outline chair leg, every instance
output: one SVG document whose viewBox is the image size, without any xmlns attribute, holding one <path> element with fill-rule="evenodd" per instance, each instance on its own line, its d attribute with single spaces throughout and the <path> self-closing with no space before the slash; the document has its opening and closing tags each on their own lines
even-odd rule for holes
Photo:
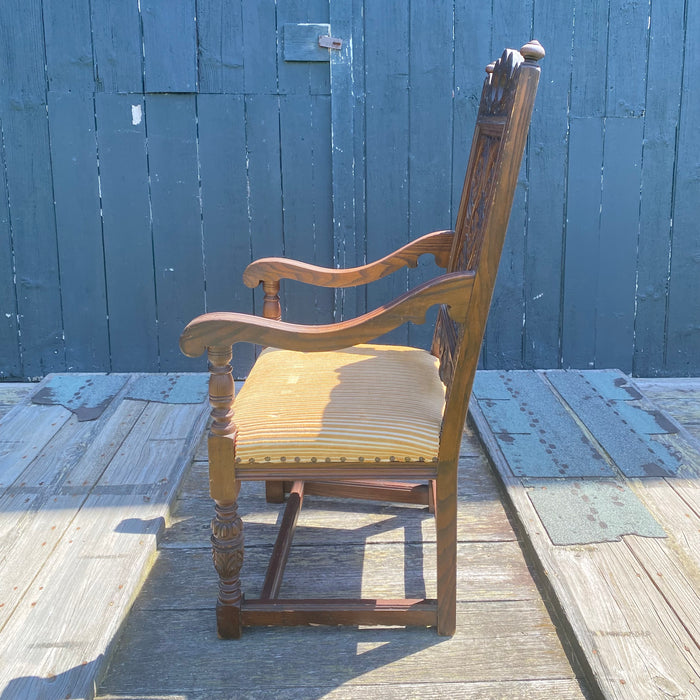
<svg viewBox="0 0 700 700">
<path fill-rule="evenodd" d="M 265 494 L 267 503 L 283 503 L 285 500 L 285 496 L 284 481 L 265 481 Z"/>
<path fill-rule="evenodd" d="M 212 521 L 212 544 L 213 562 L 219 576 L 219 591 L 216 609 L 217 631 L 220 638 L 241 638 L 241 610 L 242 596 L 239 573 L 242 566 L 244 553 L 243 524 L 237 512 L 237 500 L 230 502 L 215 501 L 216 514 Z M 235 491 L 237 496 L 241 482 L 237 482 Z"/>
<path fill-rule="evenodd" d="M 456 478 L 449 474 L 437 478 L 435 511 L 436 523 L 437 555 L 437 582 L 438 620 L 437 633 L 442 636 L 452 636 L 456 628 L 456 567 L 457 545 L 457 519 Z"/>
<path fill-rule="evenodd" d="M 430 514 L 435 514 L 436 492 L 436 480 L 431 479 L 428 484 L 428 509 Z"/>
</svg>

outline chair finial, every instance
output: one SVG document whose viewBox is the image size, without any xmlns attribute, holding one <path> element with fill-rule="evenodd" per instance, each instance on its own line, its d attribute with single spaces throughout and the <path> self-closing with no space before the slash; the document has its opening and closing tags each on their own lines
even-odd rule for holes
<svg viewBox="0 0 700 700">
<path fill-rule="evenodd" d="M 525 58 L 526 61 L 535 62 L 541 59 L 545 56 L 545 50 L 537 39 L 533 39 L 524 45 L 520 50 L 521 55 Z"/>
<path fill-rule="evenodd" d="M 485 67 L 485 70 L 488 74 L 492 74 L 494 70 L 496 63 L 495 61 L 490 63 Z"/>
</svg>

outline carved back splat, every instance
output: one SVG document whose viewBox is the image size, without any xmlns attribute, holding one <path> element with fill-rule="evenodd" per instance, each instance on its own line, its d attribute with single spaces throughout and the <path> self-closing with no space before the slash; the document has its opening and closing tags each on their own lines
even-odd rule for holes
<svg viewBox="0 0 700 700">
<path fill-rule="evenodd" d="M 532 41 L 521 48 L 520 52 L 509 49 L 504 51 L 499 60 L 487 67 L 471 150 L 455 228 L 455 234 L 447 272 L 470 270 L 476 273 L 466 324 L 458 323 L 450 318 L 444 305 L 440 308 L 434 335 L 432 351 L 440 360 L 440 375 L 447 388 L 446 418 L 441 443 L 441 459 L 452 459 L 460 439 L 447 434 L 462 428 L 466 416 L 467 402 L 483 336 L 525 144 L 539 76 L 539 68 L 535 63 L 545 55 L 539 42 Z"/>
</svg>

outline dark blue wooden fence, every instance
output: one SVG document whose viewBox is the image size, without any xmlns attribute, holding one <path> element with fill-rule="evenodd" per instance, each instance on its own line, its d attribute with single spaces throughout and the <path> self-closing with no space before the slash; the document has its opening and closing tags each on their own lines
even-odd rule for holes
<svg viewBox="0 0 700 700">
<path fill-rule="evenodd" d="M 616 367 L 642 375 L 700 375 L 700 67 L 700 4 L 689 0 L 574 0 L 386 2 L 378 0 L 4 0 L 0 5 L 0 378 L 35 377 L 53 371 L 170 371 L 205 367 L 180 355 L 176 341 L 186 321 L 205 310 L 260 311 L 260 297 L 240 284 L 241 271 L 253 257 L 282 254 L 325 265 L 352 265 L 380 256 L 422 233 L 453 225 L 485 65 L 506 45 L 517 47 L 534 35 L 546 46 L 542 81 L 484 348 L 484 367 Z M 429 263 L 367 289 L 337 293 L 286 285 L 286 318 L 326 322 L 373 307 L 435 272 Z M 284 49 L 284 26 L 325 23 L 345 43 L 325 61 L 300 61 Z M 393 342 L 427 345 L 431 329 L 411 326 L 389 334 Z M 253 350 L 240 346 L 235 354 L 236 374 L 246 375 Z"/>
</svg>

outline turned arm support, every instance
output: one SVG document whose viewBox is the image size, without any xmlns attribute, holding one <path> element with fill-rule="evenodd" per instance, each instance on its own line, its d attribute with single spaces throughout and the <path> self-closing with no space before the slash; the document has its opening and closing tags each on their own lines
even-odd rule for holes
<svg viewBox="0 0 700 700">
<path fill-rule="evenodd" d="M 239 342 L 249 342 L 284 349 L 307 352 L 337 350 L 371 340 L 409 321 L 423 323 L 428 309 L 437 304 L 447 304 L 450 317 L 464 324 L 474 279 L 474 272 L 454 272 L 435 278 L 402 295 L 390 303 L 354 319 L 338 323 L 316 326 L 292 324 L 273 319 L 237 313 L 207 313 L 193 320 L 184 330 L 180 340 L 181 351 L 187 356 L 194 357 L 201 355 L 208 348 L 225 348 Z"/>
<path fill-rule="evenodd" d="M 356 286 L 372 282 L 404 267 L 416 267 L 418 259 L 423 254 L 433 254 L 437 265 L 443 269 L 447 268 L 454 235 L 452 231 L 436 231 L 423 236 L 375 262 L 357 268 L 339 269 L 325 268 L 297 261 L 280 258 L 265 258 L 254 261 L 244 270 L 243 279 L 245 286 L 254 288 L 262 283 L 272 289 L 272 285 L 282 279 L 289 279 L 319 286 L 336 288 Z"/>
</svg>

